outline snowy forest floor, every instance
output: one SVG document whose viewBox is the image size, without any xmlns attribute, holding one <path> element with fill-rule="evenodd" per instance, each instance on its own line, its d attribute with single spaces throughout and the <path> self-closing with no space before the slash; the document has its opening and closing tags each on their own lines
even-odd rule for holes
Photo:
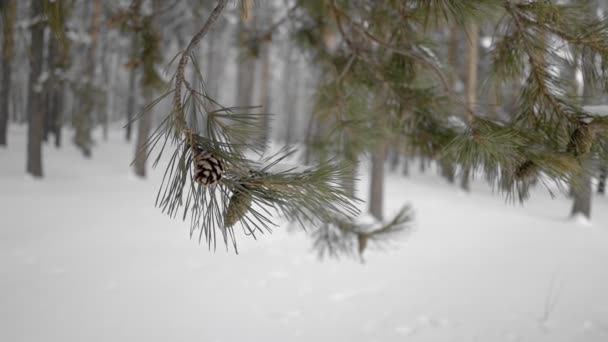
<svg viewBox="0 0 608 342">
<path fill-rule="evenodd" d="M 571 203 L 566 197 L 552 198 L 541 188 L 524 207 L 505 204 L 504 198 L 497 196 L 480 180 L 474 182 L 472 194 L 464 194 L 432 173 L 421 174 L 416 171 L 408 178 L 389 173 L 386 188 L 387 213 L 393 213 L 406 203 L 411 203 L 417 215 L 413 231 L 386 249 L 367 251 L 365 264 L 349 259 L 320 261 L 311 249 L 311 239 L 305 232 L 280 229 L 255 241 L 241 234 L 238 239 L 240 255 L 220 249 L 214 253 L 189 238 L 189 224 L 166 217 L 153 205 L 163 168 L 157 169 L 147 181 L 135 179 L 128 168 L 134 148 L 122 140 L 122 131 L 111 131 L 110 141 L 98 143 L 92 160 L 85 160 L 68 141 L 60 151 L 48 145 L 44 149 L 45 179 L 38 181 L 25 177 L 25 129 L 12 127 L 8 149 L 0 149 L 0 341 L 456 341 L 608 341 L 608 198 L 594 197 L 593 222 L 585 224 L 567 219 Z M 367 182 L 363 174 L 359 195 L 367 198 Z"/>
</svg>

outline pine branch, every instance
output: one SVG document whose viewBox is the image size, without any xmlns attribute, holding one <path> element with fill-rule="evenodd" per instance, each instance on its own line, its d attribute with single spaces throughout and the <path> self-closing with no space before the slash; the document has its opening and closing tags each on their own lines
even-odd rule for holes
<svg viewBox="0 0 608 342">
<path fill-rule="evenodd" d="M 178 63 L 176 76 L 175 77 L 175 87 L 174 100 L 173 100 L 176 111 L 178 125 L 178 130 L 180 130 L 187 126 L 182 101 L 182 85 L 185 80 L 185 68 L 190 57 L 192 50 L 204 37 L 212 26 L 217 20 L 228 2 L 228 0 L 218 0 L 218 3 L 203 26 L 192 38 L 186 48 L 186 49 L 181 52 L 181 56 Z"/>
<path fill-rule="evenodd" d="M 156 200 L 156 206 L 173 218 L 179 216 L 184 220 L 189 219 L 191 226 L 190 234 L 192 239 L 198 229 L 199 243 L 205 241 L 209 248 L 216 249 L 218 240 L 237 249 L 235 229 L 242 228 L 244 234 L 254 237 L 265 232 L 270 232 L 276 226 L 271 217 L 275 215 L 283 216 L 291 221 L 316 225 L 338 217 L 345 219 L 358 214 L 358 210 L 354 205 L 356 199 L 347 192 L 342 184 L 354 174 L 338 163 L 329 161 L 308 169 L 291 168 L 285 171 L 277 171 L 294 152 L 286 150 L 281 151 L 275 155 L 256 162 L 249 159 L 244 152 L 247 148 L 257 152 L 263 144 L 250 137 L 261 137 L 262 121 L 260 117 L 268 114 L 249 113 L 254 107 L 224 106 L 208 95 L 193 48 L 203 39 L 226 5 L 225 1 L 219 1 L 206 23 L 192 38 L 186 48 L 175 57 L 177 61 L 176 71 L 171 80 L 173 87 L 147 108 L 148 110 L 163 98 L 172 95 L 172 110 L 148 140 L 140 153 L 147 153 L 160 145 L 160 152 L 153 165 L 158 164 L 166 147 L 172 145 L 176 148 L 169 159 Z M 185 80 L 185 68 L 190 60 L 195 71 L 196 83 Z M 191 122 L 186 121 L 185 112 L 193 113 Z M 198 125 L 199 116 L 205 124 Z"/>
</svg>

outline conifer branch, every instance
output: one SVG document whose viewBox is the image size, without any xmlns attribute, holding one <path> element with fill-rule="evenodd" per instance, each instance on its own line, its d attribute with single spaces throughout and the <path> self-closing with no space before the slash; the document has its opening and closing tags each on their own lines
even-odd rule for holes
<svg viewBox="0 0 608 342">
<path fill-rule="evenodd" d="M 178 127 L 183 128 L 187 126 L 182 101 L 182 85 L 185 80 L 185 69 L 193 48 L 201 41 L 210 29 L 211 27 L 217 20 L 227 4 L 228 0 L 218 0 L 218 3 L 203 26 L 192 38 L 186 48 L 186 49 L 181 52 L 181 56 L 178 63 L 177 72 L 175 77 L 174 102 L 177 117 Z M 192 138 L 190 138 L 190 139 L 192 143 Z"/>
</svg>

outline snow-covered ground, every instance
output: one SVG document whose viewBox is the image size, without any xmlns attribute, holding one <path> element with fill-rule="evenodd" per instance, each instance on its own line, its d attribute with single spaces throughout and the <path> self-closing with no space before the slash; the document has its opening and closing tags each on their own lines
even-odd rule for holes
<svg viewBox="0 0 608 342">
<path fill-rule="evenodd" d="M 595 197 L 593 220 L 589 225 L 567 220 L 571 202 L 563 197 L 554 200 L 540 190 L 525 207 L 507 205 L 481 182 L 475 183 L 472 194 L 466 195 L 432 174 L 415 174 L 409 178 L 389 174 L 386 190 L 387 212 L 394 212 L 409 201 L 416 210 L 415 230 L 385 251 L 368 251 L 365 265 L 352 260 L 317 260 L 306 232 L 279 230 L 255 242 L 242 235 L 239 240 L 240 256 L 220 250 L 214 253 L 189 238 L 188 224 L 165 217 L 153 205 L 162 169 L 155 172 L 149 180 L 141 181 L 131 176 L 128 166 L 134 148 L 122 141 L 122 132 L 113 131 L 108 143 L 99 143 L 92 160 L 84 160 L 68 142 L 61 151 L 49 146 L 44 148 L 45 180 L 38 181 L 25 177 L 25 130 L 12 127 L 9 149 L 0 149 L 0 341 L 429 341 L 608 341 L 608 199 Z M 363 182 L 360 195 L 366 198 L 367 183 Z"/>
</svg>

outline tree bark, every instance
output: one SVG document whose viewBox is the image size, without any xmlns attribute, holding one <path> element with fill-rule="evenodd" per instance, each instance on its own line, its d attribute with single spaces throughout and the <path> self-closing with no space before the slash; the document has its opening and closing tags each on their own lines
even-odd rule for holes
<svg viewBox="0 0 608 342">
<path fill-rule="evenodd" d="M 451 69 L 449 74 L 450 86 L 450 92 L 455 93 L 456 85 L 457 81 L 459 80 L 459 76 L 457 72 L 459 70 L 458 65 L 458 32 L 458 27 L 452 25 L 449 29 L 448 56 L 448 63 Z"/>
<path fill-rule="evenodd" d="M 88 80 L 88 90 L 81 102 L 81 107 L 78 113 L 77 123 L 76 127 L 75 144 L 79 147 L 86 158 L 92 157 L 92 146 L 93 142 L 91 134 L 93 123 L 93 113 L 95 109 L 95 94 L 92 93 L 95 75 L 96 57 L 96 52 L 98 41 L 98 35 L 101 25 L 101 21 L 103 13 L 103 5 L 102 0 L 95 0 L 90 31 L 90 45 L 87 58 L 89 64 L 87 67 L 86 73 Z"/>
<path fill-rule="evenodd" d="M 136 86 L 136 68 L 132 67 L 129 71 L 128 89 L 127 102 L 127 123 L 125 129 L 125 135 L 126 141 L 130 141 L 132 134 L 132 127 L 134 115 L 135 108 Z M 132 52 L 131 58 L 134 58 L 136 52 Z"/>
<path fill-rule="evenodd" d="M 298 85 L 297 83 L 298 77 L 294 79 L 290 76 L 295 74 L 294 70 L 293 46 L 289 44 L 285 57 L 286 61 L 283 73 L 283 89 L 286 93 L 283 103 L 283 111 L 286 115 L 285 128 L 285 136 L 284 140 L 287 145 L 291 145 L 294 141 L 293 132 L 294 134 L 294 124 L 296 115 L 295 110 L 297 107 L 297 94 L 296 94 Z"/>
<path fill-rule="evenodd" d="M 55 146 L 60 148 L 61 142 L 62 112 L 63 108 L 64 85 L 56 73 L 57 70 L 63 70 L 63 67 L 65 55 L 61 48 L 61 43 L 54 35 L 50 35 L 48 58 L 49 68 L 49 76 L 46 96 L 47 94 L 47 115 L 45 121 L 45 141 L 47 134 L 52 133 L 55 138 Z"/>
<path fill-rule="evenodd" d="M 7 130 L 9 115 L 9 103 L 11 84 L 11 67 L 14 51 L 14 39 L 13 35 L 14 31 L 14 26 L 16 14 L 16 0 L 6 0 L 2 14 L 3 28 L 3 42 L 2 57 L 0 75 L 1 80 L 0 87 L 0 146 L 7 146 Z"/>
<path fill-rule="evenodd" d="M 271 99 L 271 86 L 270 63 L 270 52 L 271 46 L 270 37 L 264 38 L 264 42 L 262 44 L 262 80 L 260 96 L 260 102 L 263 106 L 262 113 L 266 114 L 270 113 Z M 262 135 L 261 139 L 266 150 L 270 136 L 270 115 L 263 115 L 262 118 Z"/>
<path fill-rule="evenodd" d="M 466 100 L 466 115 L 469 122 L 473 121 L 473 117 L 477 104 L 477 85 L 478 73 L 479 51 L 479 27 L 475 24 L 471 24 L 469 32 L 468 60 L 467 63 Z M 469 193 L 470 190 L 470 183 L 471 171 L 469 167 L 465 166 L 462 171 L 461 180 L 461 188 Z"/>
<path fill-rule="evenodd" d="M 247 46 L 241 46 L 245 51 L 242 55 L 238 64 L 237 77 L 237 106 L 249 106 L 252 104 L 253 86 L 256 64 L 256 60 L 255 56 L 251 56 L 252 52 L 251 50 L 259 50 L 258 46 L 249 47 Z M 255 17 L 253 11 L 253 0 L 243 0 L 244 2 L 242 17 L 239 27 L 239 40 L 241 44 L 250 43 L 253 30 L 255 23 Z"/>
<path fill-rule="evenodd" d="M 379 145 L 372 155 L 372 165 L 370 186 L 369 209 L 370 214 L 377 219 L 381 221 L 384 218 L 383 213 L 384 181 L 384 166 L 385 162 L 386 148 L 384 145 Z"/>
<path fill-rule="evenodd" d="M 593 168 L 593 162 L 591 157 L 586 155 L 579 156 L 582 169 L 581 173 L 575 176 L 575 183 L 571 185 L 570 192 L 573 199 L 573 204 L 571 212 L 571 216 L 582 215 L 590 220 L 591 216 L 592 188 L 592 181 L 591 177 Z M 592 95 L 592 88 L 587 84 L 587 80 L 583 79 L 582 88 L 583 101 L 588 101 Z"/>
<path fill-rule="evenodd" d="M 31 26 L 31 52 L 27 110 L 28 116 L 28 130 L 27 159 L 26 172 L 39 179 L 43 176 L 42 153 L 42 143 L 44 132 L 44 101 L 42 94 L 40 81 L 43 65 L 44 27 L 44 22 L 37 22 Z M 32 0 L 31 5 L 31 18 L 37 18 L 41 16 L 43 12 L 43 5 L 42 0 Z"/>
<path fill-rule="evenodd" d="M 589 219 L 591 218 L 591 199 L 592 195 L 591 182 L 591 178 L 588 171 L 591 169 L 592 165 L 591 159 L 589 158 L 583 161 L 583 172 L 577 176 L 577 181 L 576 186 L 572 188 L 573 205 L 570 216 L 581 215 Z"/>
<path fill-rule="evenodd" d="M 608 170 L 608 166 L 606 162 L 602 161 L 600 161 L 600 166 L 598 180 L 598 194 L 605 194 L 606 179 L 607 177 Z"/>
<path fill-rule="evenodd" d="M 152 124 L 152 112 L 147 110 L 138 120 L 138 128 L 136 144 L 134 167 L 134 172 L 138 177 L 142 178 L 146 178 L 146 164 L 148 153 L 146 146 L 147 141 L 149 136 Z M 150 90 L 144 90 L 144 98 L 147 104 L 151 102 L 151 97 Z"/>
</svg>

